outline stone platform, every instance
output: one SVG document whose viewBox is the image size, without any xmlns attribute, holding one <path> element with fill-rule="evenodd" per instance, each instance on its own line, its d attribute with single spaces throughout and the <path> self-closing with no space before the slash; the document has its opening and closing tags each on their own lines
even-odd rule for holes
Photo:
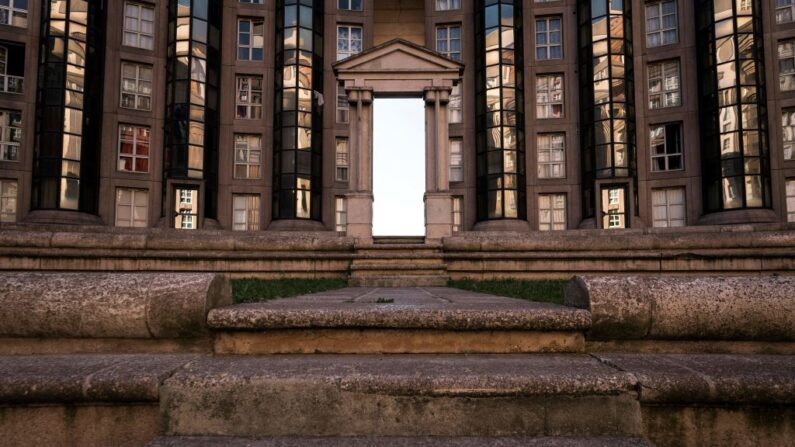
<svg viewBox="0 0 795 447">
<path fill-rule="evenodd" d="M 208 313 L 208 326 L 215 331 L 215 352 L 222 354 L 332 353 L 500 353 L 523 352 L 582 352 L 584 348 L 584 332 L 590 327 L 590 313 L 585 310 L 551 304 L 526 301 L 442 287 L 416 287 L 412 288 L 350 288 L 276 300 L 264 303 L 235 305 L 213 309 Z"/>
</svg>

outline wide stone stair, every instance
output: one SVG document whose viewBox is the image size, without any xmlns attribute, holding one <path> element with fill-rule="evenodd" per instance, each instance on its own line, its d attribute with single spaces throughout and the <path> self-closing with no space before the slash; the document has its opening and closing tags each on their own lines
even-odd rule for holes
<svg viewBox="0 0 795 447">
<path fill-rule="evenodd" d="M 375 237 L 373 244 L 357 247 L 357 257 L 351 262 L 349 280 L 350 287 L 415 287 L 444 286 L 449 278 L 443 255 L 443 246 L 439 243 L 425 243 L 423 238 L 409 237 Z"/>
</svg>

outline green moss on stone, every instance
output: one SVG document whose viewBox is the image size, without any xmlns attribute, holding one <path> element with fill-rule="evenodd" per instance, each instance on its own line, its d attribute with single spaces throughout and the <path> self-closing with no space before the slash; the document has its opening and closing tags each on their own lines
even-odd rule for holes
<svg viewBox="0 0 795 447">
<path fill-rule="evenodd" d="M 486 280 L 476 280 L 465 279 L 461 280 L 450 280 L 447 286 L 476 292 L 540 302 L 545 302 L 563 305 L 565 287 L 569 280 L 520 280 L 508 279 Z"/>
<path fill-rule="evenodd" d="M 242 303 L 263 302 L 275 299 L 295 296 L 343 288 L 347 286 L 347 281 L 342 279 L 277 279 L 273 280 L 253 279 L 238 279 L 232 281 L 232 293 L 233 303 L 238 304 Z"/>
</svg>

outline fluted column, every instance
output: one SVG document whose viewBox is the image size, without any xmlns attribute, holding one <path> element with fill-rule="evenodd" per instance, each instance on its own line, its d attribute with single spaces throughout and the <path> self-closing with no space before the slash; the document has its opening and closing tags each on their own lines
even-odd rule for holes
<svg viewBox="0 0 795 447">
<path fill-rule="evenodd" d="M 349 142 L 351 165 L 349 183 L 349 191 L 346 195 L 348 219 L 347 226 L 347 235 L 356 238 L 359 243 L 368 243 L 372 241 L 373 203 L 372 156 L 372 111 L 373 89 L 368 87 L 351 87 L 346 89 L 350 105 L 349 126 Z"/>
<path fill-rule="evenodd" d="M 426 122 L 426 192 L 424 197 L 425 209 L 426 240 L 438 240 L 444 237 L 452 235 L 452 197 L 449 191 L 449 143 L 447 106 L 452 87 L 427 87 L 424 91 Z"/>
</svg>

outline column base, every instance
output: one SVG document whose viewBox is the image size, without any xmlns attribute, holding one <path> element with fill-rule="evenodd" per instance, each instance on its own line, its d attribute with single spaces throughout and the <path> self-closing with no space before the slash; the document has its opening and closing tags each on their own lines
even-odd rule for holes
<svg viewBox="0 0 795 447">
<path fill-rule="evenodd" d="M 21 222 L 25 223 L 51 225 L 71 225 L 94 226 L 104 226 L 105 224 L 99 216 L 78 211 L 62 210 L 33 210 Z"/>
<path fill-rule="evenodd" d="M 508 232 L 529 233 L 530 228 L 529 224 L 526 220 L 514 219 L 502 219 L 498 220 L 491 220 L 478 222 L 473 229 L 474 231 L 497 232 Z"/>
<path fill-rule="evenodd" d="M 452 195 L 449 193 L 425 193 L 424 197 L 425 209 L 425 225 L 426 231 L 425 238 L 426 242 L 439 242 L 442 238 L 452 236 L 453 223 L 452 212 Z"/>
<path fill-rule="evenodd" d="M 726 225 L 743 224 L 779 222 L 780 218 L 771 209 L 742 209 L 740 210 L 731 210 L 707 214 L 701 217 L 697 223 L 699 225 Z"/>
<path fill-rule="evenodd" d="M 373 194 L 369 193 L 346 193 L 347 211 L 347 215 L 346 236 L 355 238 L 357 244 L 370 245 L 373 241 L 372 231 L 373 217 Z"/>
</svg>

